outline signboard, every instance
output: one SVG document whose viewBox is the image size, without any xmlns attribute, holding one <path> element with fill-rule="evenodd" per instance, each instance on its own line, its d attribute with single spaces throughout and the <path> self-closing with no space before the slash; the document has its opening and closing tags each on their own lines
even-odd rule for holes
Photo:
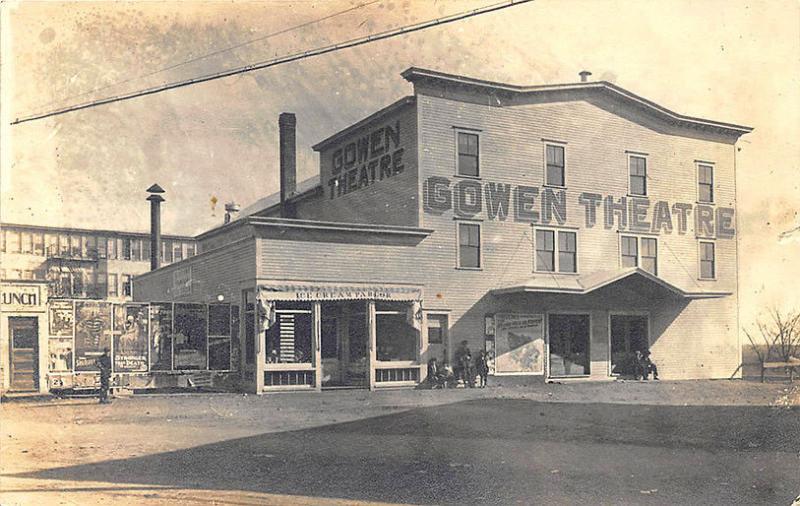
<svg viewBox="0 0 800 506">
<path fill-rule="evenodd" d="M 337 300 L 372 300 L 407 301 L 422 300 L 422 289 L 417 287 L 394 285 L 371 285 L 320 283 L 307 284 L 301 283 L 268 283 L 259 285 L 259 299 L 264 300 L 281 300 L 314 301 Z"/>
<path fill-rule="evenodd" d="M 103 353 L 104 348 L 110 348 L 111 342 L 111 304 L 103 302 L 75 302 L 75 371 L 100 371 L 94 361 Z"/>
<path fill-rule="evenodd" d="M 153 303 L 150 305 L 151 327 L 150 356 L 150 371 L 167 371 L 172 369 L 172 327 L 173 305 L 170 303 Z"/>
<path fill-rule="evenodd" d="M 498 314 L 494 317 L 496 321 L 495 358 L 495 369 L 497 373 L 519 373 L 544 374 L 544 316 L 532 314 Z"/>
<path fill-rule="evenodd" d="M 146 372 L 148 367 L 148 339 L 149 313 L 147 305 L 122 305 L 116 304 L 114 308 L 114 330 L 113 335 L 114 341 L 113 354 L 114 372 Z"/>
<path fill-rule="evenodd" d="M 554 189 L 487 181 L 461 180 L 454 182 L 445 177 L 432 176 L 425 180 L 423 192 L 425 213 L 439 215 L 451 211 L 457 216 L 470 217 L 485 213 L 489 220 L 506 221 L 510 215 L 517 222 L 564 225 L 568 220 L 567 191 Z M 577 197 L 577 204 L 582 207 L 586 228 L 594 228 L 600 219 L 604 228 L 624 231 L 672 234 L 674 229 L 679 234 L 686 234 L 690 223 L 694 223 L 694 232 L 698 237 L 731 238 L 735 235 L 733 207 L 717 207 L 696 203 L 653 201 L 646 197 L 614 196 L 582 191 Z"/>
<path fill-rule="evenodd" d="M 36 311 L 43 310 L 42 290 L 42 286 L 38 284 L 7 283 L 3 282 L 0 292 L 3 311 Z"/>
<path fill-rule="evenodd" d="M 170 293 L 173 297 L 190 295 L 192 292 L 192 270 L 190 266 L 174 269 L 172 276 L 172 289 Z"/>
<path fill-rule="evenodd" d="M 52 337 L 72 337 L 74 328 L 74 309 L 72 301 L 54 300 L 50 300 L 48 304 L 49 318 L 49 335 Z"/>
</svg>

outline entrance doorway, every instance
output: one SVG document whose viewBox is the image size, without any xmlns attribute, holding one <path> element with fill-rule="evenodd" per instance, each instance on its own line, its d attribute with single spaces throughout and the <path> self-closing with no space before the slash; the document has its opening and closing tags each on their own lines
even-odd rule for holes
<svg viewBox="0 0 800 506">
<path fill-rule="evenodd" d="M 368 352 L 367 305 L 366 301 L 348 301 L 322 304 L 322 329 L 321 341 L 322 383 L 324 387 L 348 386 L 353 387 L 368 387 Z"/>
<path fill-rule="evenodd" d="M 590 374 L 590 316 L 586 314 L 548 314 L 549 355 L 548 360 L 550 377 L 586 376 Z"/>
<path fill-rule="evenodd" d="M 649 349 L 649 327 L 647 315 L 614 314 L 610 315 L 611 375 L 636 375 L 636 351 L 643 353 Z"/>
<path fill-rule="evenodd" d="M 39 358 L 38 339 L 38 320 L 34 317 L 9 317 L 10 349 L 10 389 L 18 391 L 33 391 L 38 390 L 38 362 Z"/>
</svg>

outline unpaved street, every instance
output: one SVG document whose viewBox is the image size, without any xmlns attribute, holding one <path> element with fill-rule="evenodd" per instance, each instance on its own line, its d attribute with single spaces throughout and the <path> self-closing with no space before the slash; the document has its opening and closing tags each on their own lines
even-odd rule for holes
<svg viewBox="0 0 800 506">
<path fill-rule="evenodd" d="M 800 389 L 783 384 L 714 381 L 506 386 L 479 390 L 363 392 L 350 391 L 262 396 L 208 395 L 142 396 L 117 399 L 111 406 L 100 406 L 87 399 L 5 403 L 2 408 L 2 504 L 170 504 L 343 504 L 368 503 L 455 504 L 788 504 L 800 491 Z"/>
</svg>

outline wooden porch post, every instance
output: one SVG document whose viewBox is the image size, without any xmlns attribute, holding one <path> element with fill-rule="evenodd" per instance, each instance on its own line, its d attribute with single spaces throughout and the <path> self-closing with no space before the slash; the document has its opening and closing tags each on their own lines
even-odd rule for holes
<svg viewBox="0 0 800 506">
<path fill-rule="evenodd" d="M 321 347 L 321 302 L 314 302 L 312 306 L 312 323 L 313 351 L 315 374 L 314 372 L 315 384 L 315 388 L 317 391 L 321 391 L 322 383 L 322 370 Z"/>
<path fill-rule="evenodd" d="M 376 315 L 375 300 L 369 300 L 367 306 L 368 345 L 368 386 L 371 391 L 375 390 L 376 343 Z"/>
</svg>

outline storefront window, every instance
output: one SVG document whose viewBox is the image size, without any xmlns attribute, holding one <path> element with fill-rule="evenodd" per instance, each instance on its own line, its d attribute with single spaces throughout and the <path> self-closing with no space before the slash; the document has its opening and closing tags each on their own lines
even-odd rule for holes
<svg viewBox="0 0 800 506">
<path fill-rule="evenodd" d="M 174 331 L 173 335 L 174 357 L 174 369 L 207 369 L 207 342 L 206 309 L 205 305 L 199 304 L 175 304 L 174 311 Z"/>
<path fill-rule="evenodd" d="M 590 371 L 589 352 L 590 333 L 589 322 L 589 315 L 575 314 L 552 314 L 548 316 L 549 343 L 550 358 L 549 363 L 551 376 L 573 376 L 588 375 Z"/>
<path fill-rule="evenodd" d="M 296 303 L 282 303 L 278 302 L 276 310 L 276 322 L 268 329 L 266 337 L 267 363 L 311 363 L 312 355 L 313 328 L 310 304 Z"/>
<path fill-rule="evenodd" d="M 209 339 L 209 369 L 214 370 L 229 370 L 231 367 L 231 315 L 230 306 L 226 304 L 209 305 L 209 325 L 208 329 Z"/>
<path fill-rule="evenodd" d="M 323 318 L 322 322 L 321 351 L 323 359 L 330 358 L 338 358 L 338 341 L 337 318 Z"/>
<path fill-rule="evenodd" d="M 245 303 L 244 325 L 245 337 L 245 364 L 255 364 L 255 312 L 254 293 L 251 291 L 245 291 L 243 296 Z"/>
<path fill-rule="evenodd" d="M 151 342 L 150 359 L 151 364 L 150 369 L 154 371 L 167 371 L 172 369 L 172 322 L 173 308 L 171 303 L 151 303 L 150 308 Z"/>
<path fill-rule="evenodd" d="M 408 361 L 417 359 L 418 337 L 417 330 L 408 323 L 408 304 L 377 304 L 376 309 L 376 347 L 377 361 Z"/>
</svg>

